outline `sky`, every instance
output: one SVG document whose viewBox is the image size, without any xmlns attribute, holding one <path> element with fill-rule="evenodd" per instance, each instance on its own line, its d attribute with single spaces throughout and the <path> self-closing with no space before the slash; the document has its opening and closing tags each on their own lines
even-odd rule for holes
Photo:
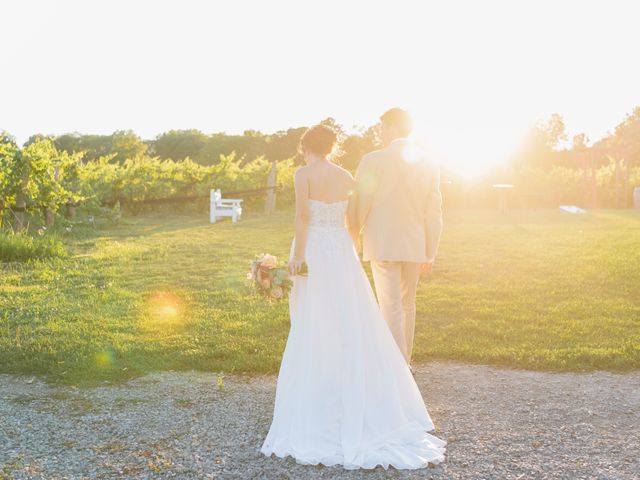
<svg viewBox="0 0 640 480">
<path fill-rule="evenodd" d="M 23 142 L 33 133 L 58 134 L 73 132 L 104 134 L 128 128 L 148 139 L 168 130 L 196 128 L 206 132 L 240 133 L 248 128 L 269 132 L 311 124 L 331 116 L 347 127 L 372 125 L 387 108 L 399 106 L 409 109 L 417 120 L 416 137 L 428 143 L 438 155 L 465 170 L 503 160 L 514 150 L 531 124 L 556 112 L 562 114 L 570 135 L 585 131 L 592 141 L 600 139 L 640 103 L 640 65 L 638 61 L 640 2 L 613 0 L 356 1 L 236 0 L 126 0 L 3 0 L 0 42 L 3 47 L 1 81 L 0 126 Z"/>
</svg>

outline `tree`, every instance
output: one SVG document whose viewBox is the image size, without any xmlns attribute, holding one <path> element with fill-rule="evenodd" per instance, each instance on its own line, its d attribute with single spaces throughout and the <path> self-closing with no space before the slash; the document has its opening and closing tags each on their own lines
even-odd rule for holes
<svg viewBox="0 0 640 480">
<path fill-rule="evenodd" d="M 564 122 L 560 114 L 554 113 L 550 118 L 544 121 L 538 121 L 531 130 L 525 143 L 522 149 L 515 157 L 517 165 L 521 167 L 527 166 L 537 168 L 543 168 L 548 169 L 554 164 L 558 156 L 558 150 L 561 141 L 567 140 Z"/>
<path fill-rule="evenodd" d="M 332 117 L 328 117 L 320 122 L 320 124 L 327 126 L 331 128 L 337 133 L 339 137 L 343 137 L 345 136 L 345 132 L 342 126 Z"/>
<path fill-rule="evenodd" d="M 222 156 L 230 155 L 235 152 L 237 157 L 244 162 L 249 162 L 265 154 L 268 148 L 269 143 L 267 139 L 269 137 L 262 133 L 254 130 L 246 130 L 243 135 L 229 135 L 225 133 L 215 133 L 209 136 L 207 143 L 201 152 L 199 162 L 206 165 L 217 164 L 220 160 Z"/>
<path fill-rule="evenodd" d="M 340 160 L 341 165 L 350 171 L 355 172 L 363 156 L 368 153 L 378 148 L 380 144 L 379 133 L 379 123 L 365 130 L 361 129 L 359 133 L 347 136 L 344 140 L 342 146 L 343 154 Z"/>
<path fill-rule="evenodd" d="M 291 128 L 285 131 L 279 131 L 269 136 L 266 145 L 264 154 L 267 159 L 278 161 L 291 158 L 294 158 L 298 156 L 298 149 L 301 137 L 306 130 L 306 127 L 299 127 L 295 128 Z"/>
<path fill-rule="evenodd" d="M 116 154 L 115 158 L 117 161 L 122 162 L 128 159 L 133 159 L 144 155 L 147 149 L 147 145 L 131 130 L 121 130 L 113 133 L 111 137 L 111 143 L 110 154 Z"/>
<path fill-rule="evenodd" d="M 625 120 L 616 126 L 614 136 L 616 140 L 616 146 L 620 147 L 625 153 L 625 155 L 630 164 L 640 165 L 640 107 L 636 107 L 625 119 Z"/>
<path fill-rule="evenodd" d="M 586 149 L 589 142 L 589 140 L 588 136 L 584 133 L 579 133 L 581 134 L 574 135 L 572 139 L 572 150 L 581 150 Z"/>
<path fill-rule="evenodd" d="M 624 190 L 624 200 L 623 205 L 628 206 L 631 199 L 630 178 L 631 168 L 636 165 L 640 165 L 640 107 L 636 107 L 620 124 L 616 126 L 614 134 L 609 143 L 610 149 L 613 150 L 608 156 L 614 160 L 616 168 L 616 205 L 619 201 L 618 180 L 620 173 L 621 164 L 624 163 L 624 176 L 623 180 Z"/>
<path fill-rule="evenodd" d="M 157 136 L 153 144 L 154 154 L 163 159 L 172 159 L 176 160 L 183 159 L 188 157 L 200 163 L 203 159 L 202 152 L 210 138 L 199 130 L 192 129 L 190 130 L 171 130 L 162 134 Z"/>
<path fill-rule="evenodd" d="M 55 138 L 54 137 L 50 135 L 39 134 L 35 134 L 30 136 L 23 146 L 27 146 L 38 141 L 46 139 L 52 140 Z"/>
<path fill-rule="evenodd" d="M 561 141 L 567 140 L 567 135 L 565 129 L 565 125 L 562 116 L 555 112 L 547 121 L 538 122 L 535 129 L 535 132 L 538 136 L 538 140 L 542 142 L 549 150 L 556 150 Z"/>
<path fill-rule="evenodd" d="M 92 161 L 110 154 L 112 151 L 113 144 L 111 135 L 84 135 L 77 133 L 66 134 L 56 137 L 54 141 L 55 145 L 58 150 L 63 150 L 70 154 L 76 152 L 84 152 L 84 159 L 87 161 Z"/>
</svg>

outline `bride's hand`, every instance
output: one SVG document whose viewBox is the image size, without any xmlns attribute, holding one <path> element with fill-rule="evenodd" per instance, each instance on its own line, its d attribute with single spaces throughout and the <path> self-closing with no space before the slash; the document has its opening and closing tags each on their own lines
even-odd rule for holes
<svg viewBox="0 0 640 480">
<path fill-rule="evenodd" d="M 360 255 L 362 252 L 362 245 L 359 237 L 353 239 L 353 242 L 356 253 Z"/>
<path fill-rule="evenodd" d="M 305 261 L 296 257 L 294 257 L 289 261 L 288 266 L 289 274 L 293 276 L 297 275 L 300 270 L 302 265 Z"/>
<path fill-rule="evenodd" d="M 360 234 L 353 230 L 349 232 L 355 249 L 357 254 L 361 254 L 362 252 L 362 245 L 360 239 Z"/>
</svg>

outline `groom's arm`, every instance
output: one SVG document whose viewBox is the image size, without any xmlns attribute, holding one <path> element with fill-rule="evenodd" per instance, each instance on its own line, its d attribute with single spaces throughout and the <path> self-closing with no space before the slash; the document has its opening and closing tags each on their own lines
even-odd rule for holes
<svg viewBox="0 0 640 480">
<path fill-rule="evenodd" d="M 356 184 L 355 207 L 357 226 L 358 232 L 364 226 L 371 207 L 375 190 L 375 181 L 373 169 L 371 167 L 371 160 L 368 155 L 362 157 L 357 169 L 355 177 Z"/>
<path fill-rule="evenodd" d="M 440 190 L 440 173 L 438 165 L 433 165 L 430 169 L 429 176 L 430 184 L 428 189 L 429 193 L 427 199 L 425 221 L 425 227 L 426 249 L 427 263 L 433 264 L 437 253 L 443 225 L 442 204 L 442 198 Z"/>
</svg>

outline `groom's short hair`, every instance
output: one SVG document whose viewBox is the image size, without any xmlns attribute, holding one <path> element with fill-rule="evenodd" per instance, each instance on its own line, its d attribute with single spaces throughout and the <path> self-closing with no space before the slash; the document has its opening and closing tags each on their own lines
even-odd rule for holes
<svg viewBox="0 0 640 480">
<path fill-rule="evenodd" d="M 408 111 L 397 107 L 395 107 L 386 111 L 380 118 L 381 122 L 386 125 L 395 127 L 401 136 L 407 136 L 411 133 L 413 126 L 413 121 L 411 116 Z"/>
</svg>

